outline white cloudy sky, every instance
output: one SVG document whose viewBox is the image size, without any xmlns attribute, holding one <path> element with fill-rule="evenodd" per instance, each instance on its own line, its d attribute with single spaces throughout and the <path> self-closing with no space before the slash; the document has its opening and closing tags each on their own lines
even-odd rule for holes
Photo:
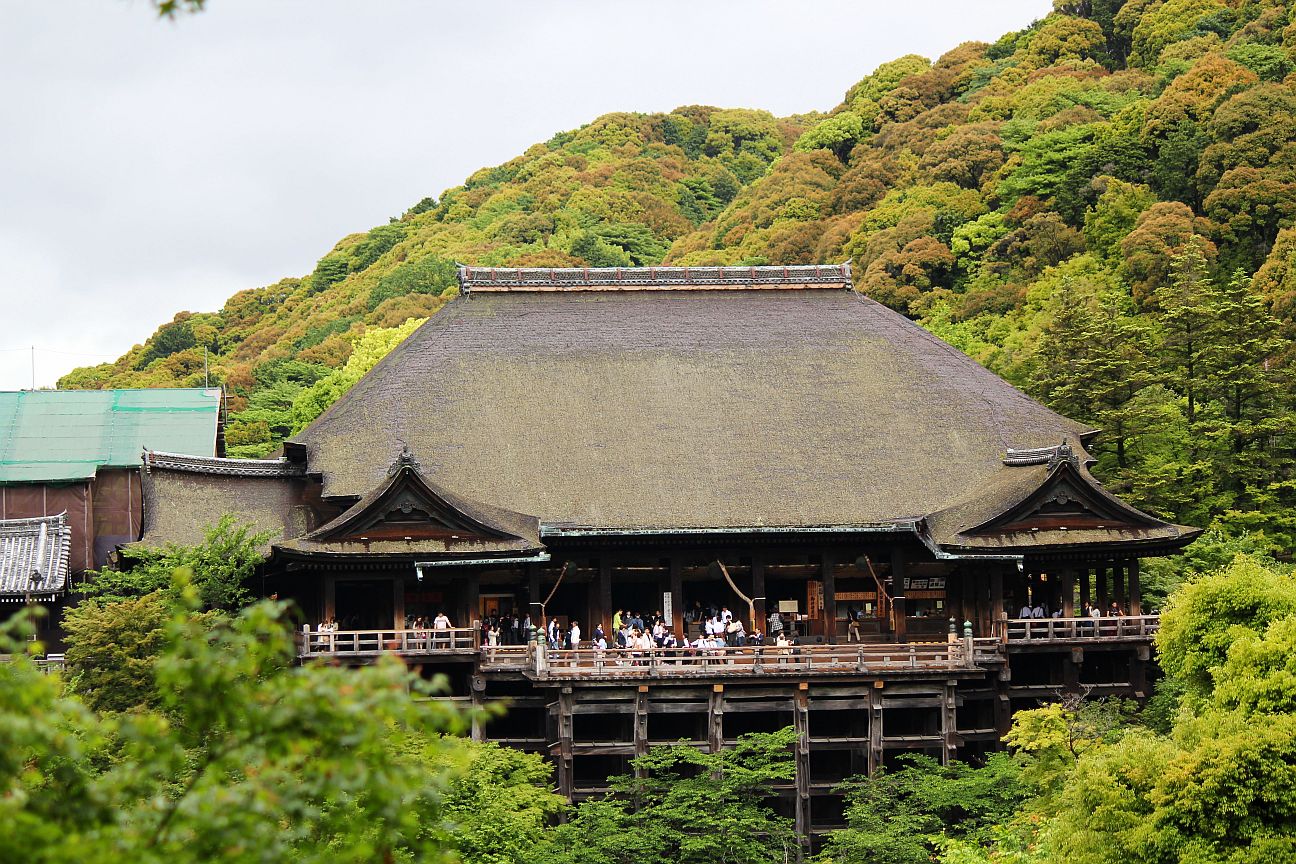
<svg viewBox="0 0 1296 864">
<path fill-rule="evenodd" d="M 967 39 L 992 40 L 1048 12 L 1050 0 L 823 0 L 641 0 L 476 0 L 467 4 L 385 0 L 209 0 L 209 11 L 173 22 L 157 21 L 146 0 L 0 0 L 0 376 L 0 390 L 31 386 L 30 346 L 36 345 L 36 384 L 47 387 L 72 367 L 118 356 L 180 310 L 215 310 L 234 291 L 305 273 L 342 235 L 381 223 L 426 195 L 436 195 L 481 166 L 503 162 L 538 141 L 612 110 L 658 111 L 689 104 L 763 108 L 784 115 L 835 106 L 848 86 L 882 62 L 912 51 L 933 57 Z"/>
</svg>

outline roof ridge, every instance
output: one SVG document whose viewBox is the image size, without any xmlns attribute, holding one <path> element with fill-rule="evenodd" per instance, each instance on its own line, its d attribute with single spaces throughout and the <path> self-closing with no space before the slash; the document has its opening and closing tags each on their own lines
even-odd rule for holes
<svg viewBox="0 0 1296 864">
<path fill-rule="evenodd" d="M 839 264 L 815 264 L 772 266 L 670 266 L 561 268 L 477 267 L 457 264 L 460 289 L 465 295 L 475 291 L 546 291 L 635 290 L 760 290 L 820 287 L 852 288 L 851 265 L 849 261 Z"/>
</svg>

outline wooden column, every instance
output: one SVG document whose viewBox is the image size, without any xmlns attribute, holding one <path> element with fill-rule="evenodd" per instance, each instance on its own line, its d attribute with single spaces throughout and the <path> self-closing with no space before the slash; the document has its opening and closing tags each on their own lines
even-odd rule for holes
<svg viewBox="0 0 1296 864">
<path fill-rule="evenodd" d="M 873 687 L 868 690 L 869 702 L 868 716 L 869 723 L 868 774 L 873 775 L 881 768 L 883 761 L 883 732 L 882 681 L 875 681 Z"/>
<path fill-rule="evenodd" d="M 394 628 L 399 630 L 405 628 L 405 599 L 404 580 L 399 577 L 393 580 L 393 596 Z"/>
<path fill-rule="evenodd" d="M 809 837 L 811 824 L 810 769 L 810 737 L 808 710 L 808 684 L 801 682 L 796 693 L 794 703 L 794 727 L 797 735 L 796 750 L 796 768 L 795 781 L 797 798 L 795 816 L 796 833 L 804 840 Z"/>
<path fill-rule="evenodd" d="M 1112 569 L 1112 599 L 1116 602 L 1123 608 L 1126 604 L 1126 600 L 1124 572 L 1125 562 L 1118 562 Z"/>
<path fill-rule="evenodd" d="M 471 741 L 480 742 L 485 740 L 483 717 L 483 711 L 485 702 L 484 695 L 486 681 L 481 675 L 475 674 L 470 677 L 470 698 L 472 707 L 471 728 Z"/>
<path fill-rule="evenodd" d="M 714 684 L 710 696 L 708 710 L 708 747 L 710 753 L 718 753 L 723 749 L 724 743 L 723 725 L 724 703 L 724 687 L 720 684 Z"/>
<path fill-rule="evenodd" d="M 532 626 L 538 630 L 542 629 L 545 625 L 542 604 L 544 598 L 541 592 L 540 575 L 541 570 L 539 563 L 532 563 L 527 565 L 529 604 L 529 614 Z M 528 639 L 531 634 L 524 634 Z"/>
<path fill-rule="evenodd" d="M 1061 572 L 1061 609 L 1064 617 L 1074 617 L 1075 611 L 1075 570 L 1069 567 Z"/>
<path fill-rule="evenodd" d="M 1080 571 L 1080 597 L 1081 607 L 1082 611 L 1084 602 L 1094 603 L 1090 590 L 1090 568 L 1087 566 Z"/>
<path fill-rule="evenodd" d="M 583 633 L 593 635 L 595 622 L 601 622 L 606 634 L 612 634 L 611 617 L 613 613 L 611 596 L 612 580 L 612 562 L 608 556 L 604 555 L 599 558 L 596 582 L 596 595 L 591 612 L 591 620 L 585 623 Z"/>
<path fill-rule="evenodd" d="M 1139 563 L 1139 559 L 1130 559 L 1128 563 L 1128 582 L 1129 614 L 1137 616 L 1142 614 Z"/>
<path fill-rule="evenodd" d="M 682 592 L 682 565 L 678 556 L 672 555 L 669 560 L 669 590 L 671 594 L 673 610 L 671 626 L 680 637 L 684 638 L 686 631 L 686 618 L 688 610 L 684 608 Z"/>
<path fill-rule="evenodd" d="M 765 579 L 765 571 L 766 563 L 763 555 L 755 555 L 752 560 L 752 595 L 754 611 L 757 620 L 752 622 L 750 626 L 752 630 L 758 630 L 763 633 L 767 633 L 767 605 Z"/>
<path fill-rule="evenodd" d="M 836 642 L 836 630 L 837 622 L 836 615 L 835 576 L 835 559 L 832 553 L 824 552 L 821 559 L 821 576 L 824 598 L 824 610 L 823 608 L 826 641 L 831 644 Z"/>
<path fill-rule="evenodd" d="M 1095 602 L 1105 613 L 1110 601 L 1108 587 L 1108 569 L 1105 564 L 1096 568 L 1096 597 Z"/>
<path fill-rule="evenodd" d="M 474 570 L 465 579 L 464 599 L 465 613 L 462 622 L 457 622 L 456 626 L 465 627 L 472 626 L 474 621 L 478 620 L 480 613 L 480 574 Z"/>
<path fill-rule="evenodd" d="M 906 603 L 904 593 L 905 562 L 903 551 L 898 548 L 893 548 L 891 557 L 892 575 L 892 596 L 893 602 L 892 627 L 896 641 L 902 642 L 907 641 Z"/>
<path fill-rule="evenodd" d="M 941 728 L 943 738 L 942 763 L 946 765 L 957 759 L 957 753 L 959 741 L 957 730 L 957 681 L 946 681 L 942 693 Z"/>
<path fill-rule="evenodd" d="M 985 636 L 997 635 L 996 629 L 998 621 L 1002 618 L 1005 611 L 1004 604 L 1004 575 L 1001 567 L 996 566 L 990 577 L 991 610 L 989 629 L 983 630 L 980 635 Z"/>
<path fill-rule="evenodd" d="M 639 685 L 636 695 L 633 736 L 635 756 L 640 757 L 647 755 L 649 750 L 648 727 L 648 695 L 649 689 L 647 685 Z M 644 777 L 647 773 L 636 766 L 635 771 L 635 777 Z"/>
<path fill-rule="evenodd" d="M 557 705 L 557 729 L 558 733 L 557 760 L 559 793 L 570 802 L 574 787 L 574 777 L 572 756 L 573 748 L 573 696 L 571 687 L 563 687 L 560 692 Z"/>
</svg>

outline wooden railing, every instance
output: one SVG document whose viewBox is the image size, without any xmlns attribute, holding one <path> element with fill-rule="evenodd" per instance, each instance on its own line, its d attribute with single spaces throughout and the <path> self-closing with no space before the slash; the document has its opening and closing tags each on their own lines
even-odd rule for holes
<svg viewBox="0 0 1296 864">
<path fill-rule="evenodd" d="M 1151 639 L 1159 629 L 1160 615 L 1139 615 L 1135 616 L 1050 618 L 1008 619 L 1002 622 L 1005 640 L 1010 643 L 1039 643 L 1051 641 L 1074 640 L 1134 641 Z"/>
<path fill-rule="evenodd" d="M 612 649 L 546 650 L 535 656 L 527 668 L 528 675 L 539 678 L 586 678 L 590 677 L 651 678 L 809 674 L 829 674 L 967 670 L 978 668 L 968 657 L 964 640 L 950 643 L 864 645 L 824 645 L 780 647 L 769 646 L 740 648 L 623 650 Z"/>
<path fill-rule="evenodd" d="M 298 637 L 298 652 L 300 657 L 334 656 L 343 657 L 375 656 L 385 652 L 393 652 L 410 655 L 424 655 L 473 653 L 477 648 L 478 628 L 359 630 L 319 631 L 305 625 Z"/>
<path fill-rule="evenodd" d="M 513 645 L 509 646 L 481 646 L 481 666 L 483 670 L 492 671 L 513 671 L 522 670 L 533 667 L 536 648 L 534 645 Z"/>
<path fill-rule="evenodd" d="M 54 672 L 62 672 L 65 667 L 65 661 L 64 654 L 49 654 L 43 657 L 34 657 L 31 661 L 34 666 L 40 671 L 47 674 Z M 14 655 L 4 654 L 0 654 L 0 662 L 12 662 Z"/>
</svg>

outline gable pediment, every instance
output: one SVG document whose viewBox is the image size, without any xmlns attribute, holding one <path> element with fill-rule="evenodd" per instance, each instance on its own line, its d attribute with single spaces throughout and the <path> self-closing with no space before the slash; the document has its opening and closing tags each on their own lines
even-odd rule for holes
<svg viewBox="0 0 1296 864">
<path fill-rule="evenodd" d="M 1077 461 L 1061 461 L 1055 465 L 1041 485 L 1032 493 L 994 517 L 966 531 L 967 534 L 977 535 L 1031 531 L 1097 529 L 1137 529 L 1160 526 L 1164 523 L 1126 504 L 1105 491 L 1081 469 Z"/>
<path fill-rule="evenodd" d="M 320 542 L 342 542 L 397 540 L 430 540 L 450 542 L 527 541 L 526 537 L 501 520 L 491 517 L 498 514 L 490 508 L 473 505 L 438 489 L 421 475 L 418 464 L 407 453 L 392 468 L 386 482 L 354 504 L 334 520 L 308 535 L 305 539 Z"/>
</svg>

